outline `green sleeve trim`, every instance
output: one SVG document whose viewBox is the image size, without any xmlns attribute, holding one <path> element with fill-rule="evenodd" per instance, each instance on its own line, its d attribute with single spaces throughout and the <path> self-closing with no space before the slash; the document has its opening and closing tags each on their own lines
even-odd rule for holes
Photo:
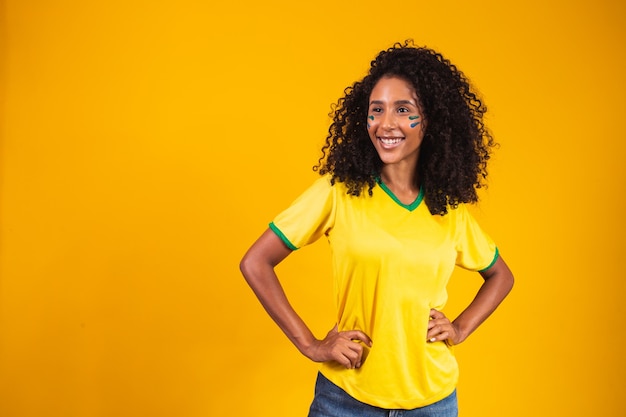
<svg viewBox="0 0 626 417">
<path fill-rule="evenodd" d="M 293 250 L 297 250 L 298 248 L 289 241 L 289 240 L 276 225 L 272 222 L 269 225 L 270 229 L 282 240 L 289 249 Z"/>
<path fill-rule="evenodd" d="M 491 268 L 496 262 L 499 256 L 499 251 L 497 247 L 496 248 L 496 249 L 494 257 L 492 261 L 487 267 L 480 270 L 477 272 L 483 272 Z"/>
</svg>

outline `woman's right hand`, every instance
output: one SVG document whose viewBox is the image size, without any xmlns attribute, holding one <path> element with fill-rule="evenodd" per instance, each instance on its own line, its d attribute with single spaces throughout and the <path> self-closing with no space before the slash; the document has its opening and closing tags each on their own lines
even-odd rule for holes
<svg viewBox="0 0 626 417">
<path fill-rule="evenodd" d="M 372 346 L 372 341 L 366 334 L 359 330 L 352 330 L 339 332 L 336 324 L 333 329 L 331 329 L 323 340 L 315 340 L 304 352 L 307 357 L 316 362 L 322 362 L 335 361 L 349 369 L 360 368 L 363 358 L 363 347 L 360 341 L 370 347 Z"/>
<path fill-rule="evenodd" d="M 316 362 L 336 361 L 347 368 L 357 368 L 361 366 L 363 359 L 363 343 L 371 347 L 371 339 L 361 331 L 355 330 L 339 332 L 336 325 L 322 341 L 317 339 L 291 306 L 275 273 L 274 268 L 278 264 L 292 252 L 272 230 L 267 229 L 248 251 L 240 263 L 241 270 L 246 280 L 267 312 L 300 351 L 307 357 Z"/>
</svg>

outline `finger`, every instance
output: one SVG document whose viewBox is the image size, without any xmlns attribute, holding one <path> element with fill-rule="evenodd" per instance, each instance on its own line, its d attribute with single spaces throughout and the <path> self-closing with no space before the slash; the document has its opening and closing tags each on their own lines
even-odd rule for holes
<svg viewBox="0 0 626 417">
<path fill-rule="evenodd" d="M 344 366 L 348 369 L 354 369 L 355 367 L 355 363 L 351 360 L 349 358 L 345 358 L 347 359 L 347 363 Z"/>
<path fill-rule="evenodd" d="M 350 358 L 353 365 L 354 365 L 359 361 L 362 356 L 363 352 L 363 348 L 361 344 L 357 342 L 353 341 L 349 341 L 342 347 L 344 354 Z"/>
<path fill-rule="evenodd" d="M 372 341 L 366 334 L 359 330 L 349 330 L 351 331 L 346 331 L 341 333 L 351 340 L 357 340 L 363 342 L 368 346 L 372 346 Z"/>
<path fill-rule="evenodd" d="M 437 335 L 441 333 L 440 329 L 438 328 L 433 328 L 427 332 L 427 339 L 432 341 L 433 338 L 436 338 Z"/>
<path fill-rule="evenodd" d="M 442 340 L 441 337 L 441 333 L 439 334 L 428 338 L 428 342 L 432 343 L 435 342 Z"/>
<path fill-rule="evenodd" d="M 338 351 L 335 359 L 344 366 L 349 369 L 356 367 L 357 363 L 361 363 L 361 356 L 359 352 L 354 351 L 350 349 L 343 349 L 345 350 Z"/>
<path fill-rule="evenodd" d="M 450 321 L 446 318 L 441 318 L 443 319 L 430 319 L 427 326 L 429 330 L 437 326 L 446 326 L 450 325 Z"/>
<path fill-rule="evenodd" d="M 332 358 L 347 369 L 349 369 L 352 367 L 350 359 L 346 356 L 344 355 L 339 356 L 341 357 Z"/>
<path fill-rule="evenodd" d="M 439 324 L 438 324 L 434 326 L 427 332 L 427 339 L 435 338 L 445 332 L 448 332 L 449 330 L 447 326 L 443 326 Z"/>
<path fill-rule="evenodd" d="M 443 341 L 447 340 L 449 336 L 449 332 L 446 331 L 441 333 L 436 336 L 432 337 L 428 339 L 428 342 L 433 343 L 439 341 Z"/>
<path fill-rule="evenodd" d="M 432 319 L 436 319 L 445 318 L 445 316 L 442 312 L 435 309 L 431 309 L 430 312 L 430 316 Z"/>
</svg>

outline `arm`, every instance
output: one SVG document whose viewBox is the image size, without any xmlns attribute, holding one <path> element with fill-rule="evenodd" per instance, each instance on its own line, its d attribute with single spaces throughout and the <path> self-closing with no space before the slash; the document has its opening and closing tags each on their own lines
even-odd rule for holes
<svg viewBox="0 0 626 417">
<path fill-rule="evenodd" d="M 336 325 L 323 340 L 316 339 L 308 327 L 291 306 L 276 275 L 274 268 L 292 252 L 275 233 L 268 228 L 252 246 L 245 255 L 240 264 L 240 269 L 246 280 L 267 312 L 301 353 L 313 361 L 322 362 L 334 360 L 349 368 L 359 367 L 361 363 L 363 348 L 357 341 L 362 341 L 371 346 L 371 340 L 363 332 L 355 330 L 343 332 L 338 332 Z"/>
<path fill-rule="evenodd" d="M 428 342 L 445 341 L 452 345 L 461 343 L 489 317 L 508 294 L 513 287 L 514 279 L 512 273 L 502 258 L 500 256 L 493 266 L 487 270 L 480 272 L 484 281 L 475 298 L 465 310 L 451 323 L 441 311 L 431 310 L 431 320 L 429 321 L 427 338 Z"/>
</svg>

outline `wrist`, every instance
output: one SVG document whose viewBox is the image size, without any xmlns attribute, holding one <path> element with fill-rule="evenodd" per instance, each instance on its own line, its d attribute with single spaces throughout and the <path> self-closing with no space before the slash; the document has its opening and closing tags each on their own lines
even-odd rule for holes
<svg viewBox="0 0 626 417">
<path fill-rule="evenodd" d="M 301 338 L 297 337 L 293 338 L 293 342 L 297 349 L 306 357 L 312 360 L 314 360 L 317 339 L 311 335 L 311 337 Z"/>
<path fill-rule="evenodd" d="M 455 321 L 451 323 L 455 330 L 456 337 L 453 341 L 455 345 L 459 344 L 465 341 L 469 335 L 465 328 L 459 323 Z"/>
</svg>

